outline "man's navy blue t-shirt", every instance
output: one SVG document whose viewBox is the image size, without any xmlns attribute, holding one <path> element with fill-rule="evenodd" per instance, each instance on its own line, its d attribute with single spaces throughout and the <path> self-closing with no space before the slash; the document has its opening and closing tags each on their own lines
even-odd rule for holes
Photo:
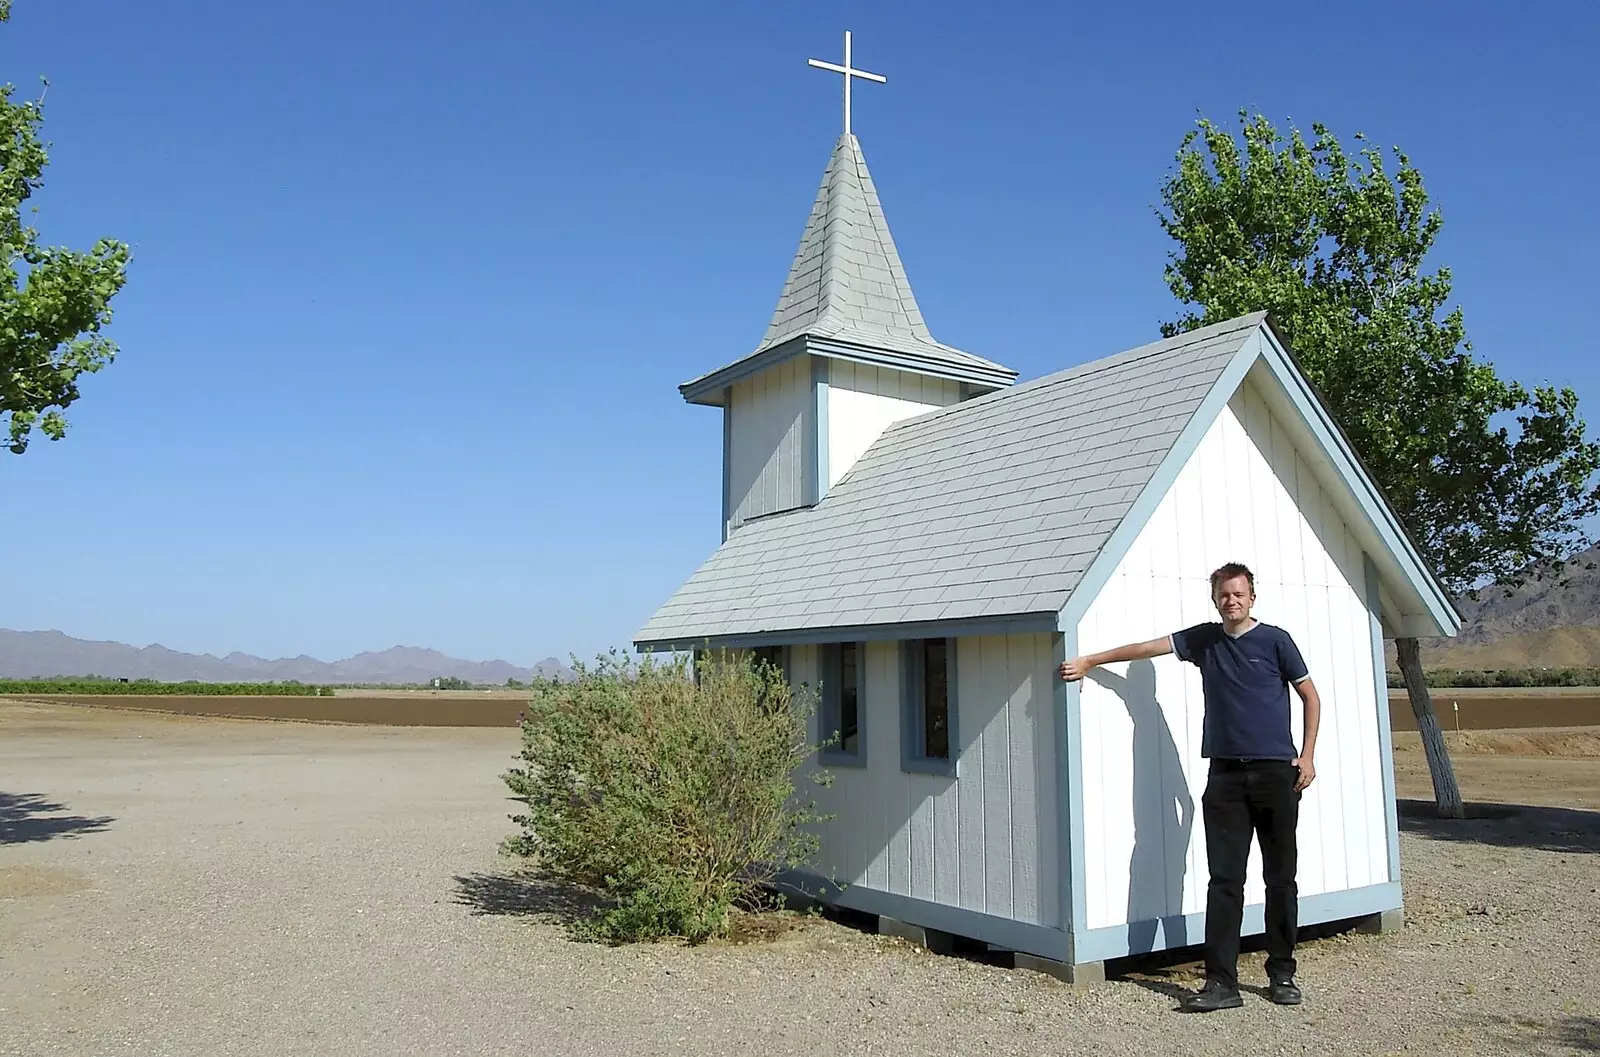
<svg viewBox="0 0 1600 1057">
<path fill-rule="evenodd" d="M 1308 678 L 1308 670 L 1291 636 L 1281 628 L 1260 622 L 1237 636 L 1230 635 L 1215 621 L 1176 632 L 1170 637 L 1174 652 L 1181 660 L 1193 663 L 1201 669 L 1205 704 L 1202 752 L 1203 758 L 1292 760 L 1298 756 L 1291 733 L 1288 686 Z"/>
</svg>

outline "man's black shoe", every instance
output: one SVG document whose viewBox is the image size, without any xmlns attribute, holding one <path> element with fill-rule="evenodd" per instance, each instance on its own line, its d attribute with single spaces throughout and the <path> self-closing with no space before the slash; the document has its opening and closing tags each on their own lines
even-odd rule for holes
<svg viewBox="0 0 1600 1057">
<path fill-rule="evenodd" d="M 1230 988 L 1216 981 L 1209 981 L 1201 991 L 1185 998 L 1181 1004 L 1182 1010 L 1186 1012 L 1208 1012 L 1241 1007 L 1243 1001 L 1237 988 Z"/>
<path fill-rule="evenodd" d="M 1269 990 L 1269 997 L 1272 1002 L 1281 1005 L 1299 1005 L 1302 1001 L 1302 993 L 1292 980 L 1272 981 Z"/>
</svg>

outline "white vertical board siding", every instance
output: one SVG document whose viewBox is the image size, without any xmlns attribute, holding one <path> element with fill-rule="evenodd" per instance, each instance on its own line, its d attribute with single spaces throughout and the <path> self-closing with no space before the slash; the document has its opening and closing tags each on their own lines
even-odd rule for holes
<svg viewBox="0 0 1600 1057">
<path fill-rule="evenodd" d="M 730 444 L 729 520 L 731 528 L 750 518 L 799 507 L 804 501 L 804 482 L 807 409 L 812 399 L 810 358 L 800 355 L 732 385 Z"/>
<path fill-rule="evenodd" d="M 830 766 L 833 785 L 814 790 L 820 809 L 836 817 L 821 824 L 822 849 L 814 869 L 825 878 L 1033 924 L 1056 925 L 1058 861 L 1052 635 L 1022 635 L 956 639 L 956 723 L 959 745 L 957 778 L 904 773 L 901 768 L 900 645 L 894 642 L 866 643 L 862 700 L 867 767 Z M 815 669 L 796 663 L 795 678 Z M 804 665 L 814 665 L 815 649 L 805 653 Z"/>
<path fill-rule="evenodd" d="M 1286 628 L 1298 644 L 1324 702 L 1317 752 L 1318 780 L 1302 798 L 1299 833 L 1299 887 L 1304 896 L 1389 882 L 1375 678 L 1361 550 L 1325 490 L 1250 382 L 1221 413 L 1079 624 L 1078 649 L 1086 654 L 1218 618 L 1209 601 L 1209 571 L 1229 561 L 1241 561 L 1257 573 L 1257 619 Z M 1201 804 L 1209 764 L 1200 757 L 1204 707 L 1199 670 L 1170 656 L 1101 668 L 1083 683 L 1081 702 L 1082 745 L 1071 760 L 1083 769 L 1087 927 L 1094 928 L 1204 911 L 1208 875 Z M 1253 842 L 1246 891 L 1247 904 L 1264 901 L 1259 849 Z M 1299 698 L 1289 695 L 1296 744 L 1303 736 Z"/>
<path fill-rule="evenodd" d="M 898 421 L 959 402 L 959 383 L 890 369 L 838 360 L 829 362 L 828 433 L 826 444 L 828 460 L 827 488 L 838 482 L 874 441 L 891 425 Z"/>
</svg>

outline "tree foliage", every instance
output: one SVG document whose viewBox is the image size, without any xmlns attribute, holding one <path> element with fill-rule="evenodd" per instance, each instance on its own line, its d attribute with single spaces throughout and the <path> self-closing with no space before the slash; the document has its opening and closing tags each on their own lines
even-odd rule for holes
<svg viewBox="0 0 1600 1057">
<path fill-rule="evenodd" d="M 1285 137 L 1265 118 L 1240 112 L 1241 140 L 1203 117 L 1181 142 L 1175 170 L 1162 185 L 1160 223 L 1178 244 L 1164 271 L 1169 288 L 1190 310 L 1162 327 L 1167 336 L 1255 311 L 1267 310 L 1447 591 L 1472 595 L 1490 581 L 1509 587 L 1562 570 L 1563 561 L 1589 545 L 1585 522 L 1600 509 L 1600 446 L 1587 440 L 1573 390 L 1504 380 L 1490 363 L 1474 358 L 1460 307 L 1449 309 L 1451 272 L 1425 266 L 1443 224 L 1417 169 L 1398 148 L 1392 173 L 1386 155 L 1358 134 L 1353 157 L 1326 127 L 1314 124 L 1311 143 L 1295 128 Z M 1440 813 L 1460 818 L 1464 808 L 1422 669 L 1417 638 L 1396 638 L 1397 657 L 1425 746 Z"/>
<path fill-rule="evenodd" d="M 1600 509 L 1600 490 L 1594 482 L 1600 446 L 1586 440 L 1575 393 L 1569 388 L 1528 386 L 1501 378 L 1492 364 L 1474 358 L 1459 306 L 1446 311 L 1452 288 L 1449 268 L 1428 271 L 1424 261 L 1439 235 L 1443 216 L 1430 204 L 1420 171 L 1397 149 L 1392 173 L 1383 151 L 1366 145 L 1351 157 L 1327 128 L 1315 124 L 1311 143 L 1293 128 L 1286 139 L 1266 118 L 1240 113 L 1242 142 L 1204 118 L 1182 141 L 1175 171 L 1162 186 L 1161 226 L 1179 243 L 1166 268 L 1166 282 L 1181 302 L 1196 306 L 1162 328 L 1169 335 L 1253 311 L 1267 310 L 1444 585 L 1456 594 L 1471 593 L 1490 580 L 1510 585 L 1548 569 L 1590 544 L 1583 523 Z"/>
<path fill-rule="evenodd" d="M 42 173 L 49 160 L 45 143 L 40 138 L 43 98 L 15 101 L 15 85 L 0 85 L 0 426 L 7 449 L 21 455 L 35 426 L 49 439 L 61 439 L 68 426 L 62 412 L 79 397 L 79 376 L 99 371 L 113 360 L 118 348 L 101 331 L 111 319 L 110 301 L 123 286 L 130 254 L 127 244 L 103 238 L 86 251 L 40 245 L 38 231 L 24 221 L 24 209 L 43 183 Z M 9 20 L 11 0 L 0 0 L 0 23 Z"/>
</svg>

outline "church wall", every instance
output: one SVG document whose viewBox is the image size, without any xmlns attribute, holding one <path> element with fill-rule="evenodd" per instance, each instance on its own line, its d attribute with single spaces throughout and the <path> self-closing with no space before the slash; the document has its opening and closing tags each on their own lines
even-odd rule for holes
<svg viewBox="0 0 1600 1057">
<path fill-rule="evenodd" d="M 1225 407 L 1078 627 L 1077 650 L 1086 654 L 1218 618 L 1209 600 L 1209 571 L 1228 561 L 1242 561 L 1257 574 L 1257 619 L 1288 629 L 1299 646 L 1324 703 L 1316 759 L 1318 778 L 1301 800 L 1299 879 L 1301 898 L 1399 881 L 1390 874 L 1372 628 L 1362 552 L 1330 496 L 1252 381 Z M 1087 927 L 1097 928 L 1203 912 L 1208 875 L 1201 806 L 1208 764 L 1200 757 L 1203 705 L 1199 670 L 1170 656 L 1104 667 L 1081 684 L 1081 751 L 1072 753 L 1072 765 L 1082 767 Z M 1246 904 L 1264 903 L 1259 848 L 1252 844 Z M 1301 742 L 1301 701 L 1290 693 L 1295 743 Z"/>
<path fill-rule="evenodd" d="M 956 639 L 955 724 L 959 748 L 956 778 L 907 773 L 901 769 L 900 644 L 893 642 L 866 643 L 863 694 L 866 767 L 827 765 L 834 778 L 831 788 L 804 787 L 834 819 L 821 824 L 822 847 L 815 872 L 849 886 L 844 899 L 868 905 L 878 892 L 1018 922 L 1057 927 L 1060 913 L 1056 728 L 1052 675 L 1056 635 L 1040 634 Z M 820 650 L 813 646 L 795 646 L 791 654 L 791 676 L 798 683 L 817 679 Z M 946 928 L 981 936 L 983 923 L 970 923 Z"/>
<path fill-rule="evenodd" d="M 848 361 L 829 360 L 827 372 L 827 487 L 835 485 L 878 437 L 894 422 L 959 402 L 960 388 L 957 382 Z"/>
<path fill-rule="evenodd" d="M 727 431 L 729 528 L 751 518 L 795 508 L 805 502 L 805 454 L 807 409 L 813 404 L 810 360 L 803 356 L 789 359 L 733 385 L 729 427 Z"/>
</svg>

